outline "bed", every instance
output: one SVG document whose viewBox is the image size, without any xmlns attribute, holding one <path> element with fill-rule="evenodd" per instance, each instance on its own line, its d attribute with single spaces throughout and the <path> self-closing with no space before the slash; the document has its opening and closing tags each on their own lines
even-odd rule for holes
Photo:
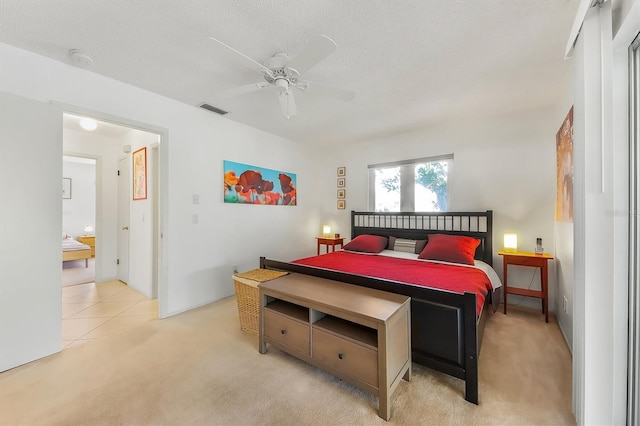
<svg viewBox="0 0 640 426">
<path fill-rule="evenodd" d="M 62 233 L 62 261 L 82 260 L 83 258 L 85 261 L 85 267 L 88 268 L 88 259 L 92 257 L 91 254 L 91 247 L 87 245 L 83 244 L 76 240 L 70 235 L 66 233 Z"/>
<path fill-rule="evenodd" d="M 501 285 L 495 283 L 480 295 L 475 291 L 461 290 L 461 286 L 454 286 L 455 290 L 444 290 L 400 281 L 387 273 L 381 278 L 372 273 L 353 272 L 359 268 L 343 271 L 328 265 L 325 260 L 334 253 L 285 262 L 260 257 L 260 267 L 311 275 L 410 296 L 411 304 L 412 361 L 463 380 L 465 384 L 465 399 L 478 405 L 478 357 L 486 319 L 490 312 L 496 310 L 500 299 Z M 480 212 L 414 213 L 360 212 L 351 211 L 351 239 L 373 236 L 392 237 L 404 240 L 424 240 L 434 233 L 449 236 L 471 237 L 480 241 L 471 257 L 491 267 L 493 262 L 492 243 L 492 210 Z M 484 300 L 479 302 L 481 296 Z"/>
</svg>

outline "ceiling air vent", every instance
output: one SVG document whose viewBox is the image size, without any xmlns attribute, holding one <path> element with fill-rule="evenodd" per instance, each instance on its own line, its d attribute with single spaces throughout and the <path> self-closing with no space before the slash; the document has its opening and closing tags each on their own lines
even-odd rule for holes
<svg viewBox="0 0 640 426">
<path fill-rule="evenodd" d="M 215 107 L 206 103 L 204 103 L 200 105 L 201 108 L 214 112 L 221 115 L 224 115 L 228 113 L 228 111 L 225 111 Z"/>
</svg>

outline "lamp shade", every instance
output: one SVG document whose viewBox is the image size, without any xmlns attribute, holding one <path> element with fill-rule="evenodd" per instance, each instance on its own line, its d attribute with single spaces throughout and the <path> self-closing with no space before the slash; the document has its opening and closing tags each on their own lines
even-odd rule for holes
<svg viewBox="0 0 640 426">
<path fill-rule="evenodd" d="M 331 229 L 329 225 L 324 225 L 323 228 L 323 236 L 328 237 L 326 236 L 330 236 L 331 232 Z"/>
<path fill-rule="evenodd" d="M 508 233 L 504 234 L 504 251 L 511 252 L 516 252 L 517 250 L 517 234 L 513 233 Z"/>
<path fill-rule="evenodd" d="M 84 227 L 84 230 L 86 234 L 87 235 L 91 234 L 92 230 L 93 232 L 93 227 L 89 225 L 86 225 L 85 229 Z"/>
</svg>

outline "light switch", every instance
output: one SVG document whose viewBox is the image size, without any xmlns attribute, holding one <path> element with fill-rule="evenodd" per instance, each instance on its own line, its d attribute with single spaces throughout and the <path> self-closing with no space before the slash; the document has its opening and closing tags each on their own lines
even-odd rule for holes
<svg viewBox="0 0 640 426">
<path fill-rule="evenodd" d="M 199 204 L 199 196 L 198 194 L 194 194 L 193 197 L 193 204 Z"/>
</svg>

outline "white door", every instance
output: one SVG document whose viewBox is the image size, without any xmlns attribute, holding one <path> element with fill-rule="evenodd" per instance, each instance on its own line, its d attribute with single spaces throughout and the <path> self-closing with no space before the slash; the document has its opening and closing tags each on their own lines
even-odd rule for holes
<svg viewBox="0 0 640 426">
<path fill-rule="evenodd" d="M 62 190 L 62 109 L 54 104 L 44 103 L 0 92 L 0 216 L 0 372 L 61 351 L 61 320 L 62 278 L 61 274 Z"/>
<path fill-rule="evenodd" d="M 130 218 L 129 214 L 130 210 L 131 188 L 132 186 L 130 178 L 130 162 L 129 157 L 119 160 L 118 195 L 118 279 L 125 283 L 129 283 L 129 230 Z"/>
</svg>

